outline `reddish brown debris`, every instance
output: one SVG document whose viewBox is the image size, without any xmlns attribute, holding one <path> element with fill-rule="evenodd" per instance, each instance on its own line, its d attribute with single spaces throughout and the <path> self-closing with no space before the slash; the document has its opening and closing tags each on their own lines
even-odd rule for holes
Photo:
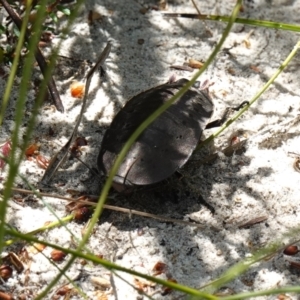
<svg viewBox="0 0 300 300">
<path fill-rule="evenodd" d="M 74 220 L 78 222 L 83 222 L 87 221 L 90 217 L 93 211 L 91 208 L 91 207 L 84 206 L 75 210 L 74 211 Z"/>
<path fill-rule="evenodd" d="M 6 256 L 2 258 L 2 261 L 10 265 L 14 266 L 18 273 L 21 273 L 24 269 L 23 263 L 21 261 L 19 256 L 13 252 L 8 252 L 10 253 Z"/>
<path fill-rule="evenodd" d="M 25 151 L 25 154 L 28 160 L 29 157 L 34 155 L 37 154 L 40 146 L 38 144 L 34 143 L 30 145 L 29 145 Z"/>
<path fill-rule="evenodd" d="M 73 157 L 78 157 L 82 154 L 81 149 L 81 147 L 88 145 L 88 143 L 85 137 L 77 137 L 73 145 L 70 150 Z"/>
<path fill-rule="evenodd" d="M 63 261 L 66 256 L 66 253 L 65 253 L 60 250 L 54 249 L 51 253 L 51 257 L 53 261 L 58 262 L 59 262 Z"/>
<path fill-rule="evenodd" d="M 77 137 L 75 141 L 74 146 L 79 147 L 85 146 L 89 144 L 88 143 L 85 137 Z"/>
<path fill-rule="evenodd" d="M 0 152 L 1 156 L 6 159 L 8 158 L 11 150 L 11 146 L 12 146 L 10 141 L 5 142 L 2 146 L 1 145 Z M 4 168 L 6 164 L 5 160 L 4 160 L 0 158 L 0 170 L 4 170 L 2 169 Z"/>
<path fill-rule="evenodd" d="M 153 268 L 153 270 L 154 274 L 152 275 L 156 276 L 166 272 L 167 270 L 167 265 L 165 263 L 161 262 L 157 262 Z"/>
<path fill-rule="evenodd" d="M 72 97 L 77 98 L 82 98 L 84 94 L 85 89 L 84 88 L 84 84 L 80 82 L 76 81 L 72 83 L 70 87 L 70 92 Z"/>
<path fill-rule="evenodd" d="M 1 265 L 0 268 L 0 276 L 4 281 L 8 280 L 11 276 L 12 278 L 13 270 L 10 266 L 6 265 Z"/>
<path fill-rule="evenodd" d="M 233 136 L 231 139 L 231 143 L 229 144 L 234 145 L 235 145 L 239 143 L 240 142 L 240 138 L 237 136 Z"/>
<path fill-rule="evenodd" d="M 288 246 L 284 249 L 283 253 L 286 255 L 292 256 L 297 254 L 299 251 L 298 247 L 294 245 L 290 245 Z"/>
<path fill-rule="evenodd" d="M 45 157 L 41 155 L 37 155 L 35 158 L 38 166 L 43 169 L 47 169 L 47 168 L 49 164 L 49 160 L 45 158 Z"/>
<path fill-rule="evenodd" d="M 59 296 L 65 296 L 72 290 L 71 288 L 67 286 L 62 286 L 64 287 L 61 287 L 57 290 L 55 294 Z"/>
</svg>

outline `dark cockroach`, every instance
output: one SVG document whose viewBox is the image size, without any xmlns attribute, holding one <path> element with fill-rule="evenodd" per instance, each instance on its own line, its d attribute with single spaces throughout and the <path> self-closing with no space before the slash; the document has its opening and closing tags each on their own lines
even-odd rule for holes
<svg viewBox="0 0 300 300">
<path fill-rule="evenodd" d="M 214 110 L 214 105 L 208 93 L 208 89 L 200 90 L 198 82 L 193 86 L 152 123 L 143 132 L 134 143 L 121 164 L 114 178 L 113 186 L 119 191 L 123 191 L 134 186 L 140 186 L 153 184 L 161 181 L 167 178 L 184 165 L 192 154 L 199 142 L 204 129 L 222 125 L 225 118 L 209 123 Z M 174 82 L 170 82 L 150 89 L 139 94 L 130 99 L 115 117 L 104 136 L 97 161 L 98 169 L 107 175 L 111 169 L 118 155 L 126 142 L 143 121 L 179 91 L 189 81 L 186 79 L 181 79 Z M 245 104 L 235 108 L 235 111 Z"/>
</svg>

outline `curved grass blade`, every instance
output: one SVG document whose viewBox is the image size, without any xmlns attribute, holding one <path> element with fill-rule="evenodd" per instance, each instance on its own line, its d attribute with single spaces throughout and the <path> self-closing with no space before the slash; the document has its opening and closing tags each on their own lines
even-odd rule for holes
<svg viewBox="0 0 300 300">
<path fill-rule="evenodd" d="M 261 20 L 249 19 L 241 18 L 237 18 L 236 17 L 235 22 L 236 23 L 253 26 L 264 27 L 273 29 L 277 29 L 289 31 L 300 32 L 300 26 L 293 24 L 284 23 L 276 22 Z M 166 18 L 186 18 L 204 20 L 218 21 L 222 22 L 226 22 L 226 23 L 230 21 L 230 17 L 214 15 L 196 14 L 191 14 L 169 13 L 165 13 L 162 15 Z"/>
</svg>

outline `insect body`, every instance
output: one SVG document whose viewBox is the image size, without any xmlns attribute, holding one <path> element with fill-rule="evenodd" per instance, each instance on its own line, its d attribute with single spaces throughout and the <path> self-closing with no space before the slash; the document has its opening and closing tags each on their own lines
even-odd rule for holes
<svg viewBox="0 0 300 300">
<path fill-rule="evenodd" d="M 195 86 L 193 86 L 152 123 L 148 126 L 131 147 L 114 178 L 114 187 L 120 191 L 136 185 L 147 185 L 156 183 L 165 179 L 172 175 L 175 171 L 184 165 L 195 149 L 205 128 L 213 113 L 214 107 L 213 103 L 206 90 L 201 90 Z M 105 134 L 102 143 L 97 162 L 99 170 L 107 175 L 111 169 L 124 144 L 143 121 L 156 110 L 180 90 L 188 81 L 187 79 L 181 79 L 175 82 L 164 84 L 143 92 L 131 98 L 115 117 Z"/>
</svg>

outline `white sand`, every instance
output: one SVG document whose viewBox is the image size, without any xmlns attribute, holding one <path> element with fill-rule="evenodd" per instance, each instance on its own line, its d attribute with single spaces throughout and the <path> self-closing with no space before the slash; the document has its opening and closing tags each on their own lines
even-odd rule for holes
<svg viewBox="0 0 300 300">
<path fill-rule="evenodd" d="M 88 245 L 91 251 L 130 269 L 150 274 L 158 260 L 168 265 L 168 274 L 182 284 L 198 288 L 221 275 L 228 267 L 250 255 L 253 251 L 275 241 L 300 224 L 300 174 L 293 169 L 294 158 L 287 152 L 300 152 L 299 124 L 293 124 L 300 112 L 299 59 L 298 54 L 292 62 L 260 100 L 214 142 L 215 149 L 220 150 L 226 147 L 231 136 L 240 131 L 248 139 L 245 153 L 228 157 L 222 155 L 211 165 L 193 165 L 183 170 L 185 177 L 174 195 L 176 179 L 171 180 L 172 187 L 162 189 L 157 193 L 125 198 L 119 195 L 113 204 L 186 220 L 199 222 L 205 228 L 168 224 L 145 218 L 114 213 L 106 217 L 104 222 L 96 227 Z M 192 78 L 193 73 L 171 70 L 170 65 L 181 65 L 191 58 L 205 61 L 222 35 L 225 23 L 206 22 L 207 30 L 202 21 L 182 19 L 166 19 L 161 16 L 161 12 L 150 10 L 144 15 L 138 10 L 147 5 L 152 6 L 146 1 L 111 1 L 90 0 L 77 19 L 72 31 L 63 43 L 61 54 L 76 59 L 87 59 L 94 61 L 109 40 L 113 40 L 113 48 L 105 67 L 107 72 L 102 87 L 98 90 L 99 74 L 94 76 L 87 110 L 78 133 L 86 137 L 89 143 L 81 157 L 87 164 L 94 166 L 103 134 L 115 114 L 131 96 L 166 81 L 173 73 L 178 77 Z M 237 106 L 242 101 L 250 100 L 274 73 L 298 41 L 298 33 L 235 25 L 217 58 L 200 80 L 208 79 L 215 84 L 209 89 L 216 106 L 215 117 L 219 117 L 226 106 Z M 69 96 L 70 79 L 61 80 L 58 75 L 56 79 L 66 111 L 64 115 L 42 107 L 34 137 L 40 138 L 42 155 L 50 157 L 67 141 L 80 108 L 80 102 Z M 289 268 L 282 255 L 277 255 L 273 259 L 256 265 L 245 275 L 226 285 L 237 293 L 299 284 L 299 271 Z M 41 254 L 33 254 L 25 284 L 25 274 L 16 274 L 4 284 L 4 288 L 14 287 L 16 296 L 21 290 L 29 294 L 28 299 L 43 289 L 55 276 L 57 269 Z M 258 1 L 245 1 L 242 17 L 278 21 L 294 24 L 299 23 L 300 1 Z M 13 203 L 8 216 L 8 222 L 24 233 L 35 229 L 55 218 L 42 203 L 29 201 L 22 206 Z M 63 182 L 58 192 L 67 194 L 66 189 L 80 190 L 93 194 L 99 194 L 103 182 L 99 180 L 80 181 L 88 172 L 79 162 L 71 161 L 54 179 L 52 192 L 57 193 L 56 187 Z M 79 259 L 70 269 L 68 274 L 91 299 L 96 299 L 95 291 L 100 289 L 92 284 L 91 277 L 96 276 L 109 279 L 109 272 L 100 267 L 89 264 L 81 265 Z M 236 1 L 198 1 L 202 14 L 229 14 Z M 41 235 L 45 240 L 67 247 L 75 247 L 70 234 L 63 228 L 57 228 Z M 41 179 L 43 172 L 35 163 L 25 160 L 19 171 L 34 185 Z M 134 289 L 114 275 L 117 299 L 142 299 Z M 186 1 L 176 1 L 169 4 L 168 12 L 195 12 L 191 4 Z M 8 137 L 12 127 L 13 101 L 1 134 L 2 140 Z M 59 217 L 65 215 L 64 202 L 56 199 L 46 199 Z M 245 229 L 239 229 L 238 225 L 259 216 L 266 216 L 268 220 Z M 103 15 L 102 21 L 89 26 L 86 13 L 91 9 Z M 67 226 L 72 233 L 80 239 L 83 225 L 72 223 Z M 215 209 L 215 214 L 196 200 L 198 193 Z M 176 299 L 177 292 L 166 296 L 157 293 L 153 297 L 157 299 Z M 134 283 L 132 275 L 118 273 L 130 283 Z M 46 138 L 50 125 L 55 136 Z M 246 47 L 244 41 L 253 29 L 249 39 L 250 47 Z M 46 248 L 42 253 L 48 256 L 52 249 Z M 28 97 L 28 101 L 34 101 L 33 91 Z M 52 44 L 57 44 L 60 37 L 55 37 Z M 30 113 L 31 104 L 27 105 L 26 113 Z M 149 294 L 160 287 L 149 288 Z M 190 182 L 193 188 L 187 187 L 184 182 Z M 144 44 L 138 44 L 138 39 L 144 39 Z M 215 130 L 204 133 L 206 137 Z M 1 78 L 1 90 L 5 84 Z M 108 299 L 116 299 L 111 293 Z M 71 299 L 82 299 L 79 295 Z M 26 186 L 18 180 L 19 186 Z M 144 229 L 140 236 L 138 230 Z M 207 152 L 200 155 L 205 157 Z"/>
</svg>

